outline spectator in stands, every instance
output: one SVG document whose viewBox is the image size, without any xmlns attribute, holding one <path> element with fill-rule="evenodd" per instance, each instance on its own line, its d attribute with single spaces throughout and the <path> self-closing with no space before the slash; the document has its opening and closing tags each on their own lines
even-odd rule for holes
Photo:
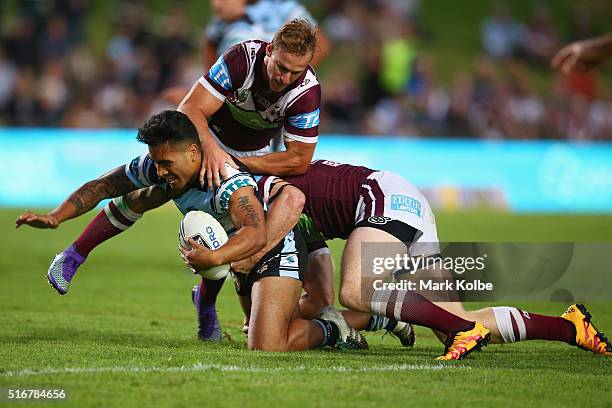
<svg viewBox="0 0 612 408">
<path fill-rule="evenodd" d="M 483 23 L 481 29 L 481 40 L 486 53 L 491 57 L 499 59 L 512 57 L 516 53 L 521 37 L 523 28 L 519 23 L 514 20 L 506 4 L 500 2 L 495 4 L 493 15 L 486 18 Z"/>
<path fill-rule="evenodd" d="M 533 10 L 532 15 L 522 31 L 520 46 L 522 56 L 528 60 L 540 64 L 547 64 L 558 48 L 559 36 L 557 31 L 554 26 L 548 9 L 542 5 L 538 5 Z"/>
</svg>

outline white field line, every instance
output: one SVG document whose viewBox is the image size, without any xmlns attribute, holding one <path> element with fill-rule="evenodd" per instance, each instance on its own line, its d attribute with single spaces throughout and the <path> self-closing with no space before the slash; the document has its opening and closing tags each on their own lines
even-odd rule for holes
<svg viewBox="0 0 612 408">
<path fill-rule="evenodd" d="M 0 374 L 3 377 L 25 377 L 56 374 L 83 374 L 106 373 L 141 373 L 158 372 L 163 373 L 186 372 L 218 371 L 227 372 L 261 372 L 265 373 L 306 372 L 332 372 L 349 373 L 372 372 L 394 372 L 424 370 L 441 370 L 472 369 L 468 366 L 458 365 L 442 365 L 410 364 L 364 367 L 345 367 L 341 366 L 327 367 L 314 367 L 300 366 L 281 368 L 283 367 L 266 367 L 213 364 L 205 364 L 197 363 L 190 366 L 160 367 L 123 366 L 103 367 L 46 368 L 42 369 L 24 369 L 17 371 L 7 371 Z"/>
</svg>

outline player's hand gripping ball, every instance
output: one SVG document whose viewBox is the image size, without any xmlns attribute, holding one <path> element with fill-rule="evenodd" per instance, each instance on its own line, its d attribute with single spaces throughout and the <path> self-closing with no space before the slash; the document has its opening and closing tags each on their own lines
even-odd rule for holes
<svg viewBox="0 0 612 408">
<path fill-rule="evenodd" d="M 188 251 L 193 249 L 189 241 L 190 238 L 200 245 L 212 251 L 217 250 L 228 241 L 228 236 L 221 224 L 212 216 L 202 211 L 191 211 L 185 215 L 180 224 L 179 235 L 179 246 Z M 217 280 L 225 278 L 229 272 L 230 268 L 229 263 L 224 265 L 214 266 L 203 270 L 193 271 L 204 277 L 210 279 Z"/>
</svg>

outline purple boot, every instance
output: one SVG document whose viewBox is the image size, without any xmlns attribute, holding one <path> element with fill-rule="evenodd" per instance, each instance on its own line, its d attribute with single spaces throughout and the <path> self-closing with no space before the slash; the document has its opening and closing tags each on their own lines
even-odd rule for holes
<svg viewBox="0 0 612 408">
<path fill-rule="evenodd" d="M 47 273 L 48 281 L 52 286 L 60 295 L 64 295 L 68 292 L 71 281 L 80 265 L 85 262 L 85 258 L 78 253 L 74 247 L 74 245 L 71 245 L 63 251 L 55 256 L 50 265 Z"/>
<path fill-rule="evenodd" d="M 203 341 L 220 342 L 222 338 L 222 331 L 217 316 L 216 310 L 214 305 L 201 305 L 200 298 L 200 285 L 195 285 L 192 290 L 192 300 L 196 309 L 198 320 L 198 338 Z"/>
</svg>

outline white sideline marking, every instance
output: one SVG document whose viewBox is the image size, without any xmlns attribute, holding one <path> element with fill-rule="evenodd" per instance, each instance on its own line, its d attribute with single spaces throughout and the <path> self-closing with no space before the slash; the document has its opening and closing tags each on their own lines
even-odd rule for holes
<svg viewBox="0 0 612 408">
<path fill-rule="evenodd" d="M 218 371 L 229 372 L 345 372 L 349 373 L 370 372 L 393 372 L 423 370 L 441 370 L 472 369 L 468 366 L 458 365 L 442 365 L 408 364 L 370 367 L 346 367 L 340 366 L 324 368 L 320 367 L 315 367 L 299 366 L 283 368 L 248 366 L 225 365 L 217 364 L 205 364 L 197 363 L 191 366 L 159 367 L 121 366 L 107 367 L 63 368 L 25 369 L 18 371 L 8 371 L 1 374 L 4 377 L 23 377 L 54 374 L 79 374 L 102 373 L 112 372 L 115 373 L 136 373 L 159 372 L 163 373 L 180 372 Z"/>
</svg>

